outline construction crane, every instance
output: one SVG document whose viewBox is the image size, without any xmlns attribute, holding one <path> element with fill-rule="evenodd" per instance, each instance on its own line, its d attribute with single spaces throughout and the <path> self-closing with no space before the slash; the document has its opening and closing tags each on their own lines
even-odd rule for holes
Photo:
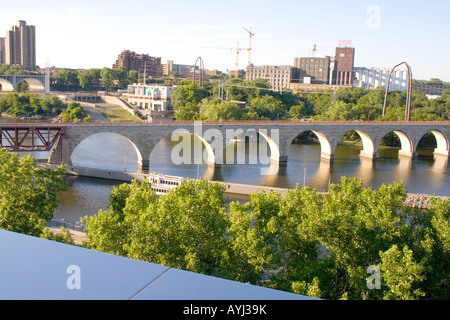
<svg viewBox="0 0 450 320">
<path fill-rule="evenodd" d="M 252 42 L 252 37 L 256 35 L 253 32 L 252 34 L 252 30 L 251 26 L 249 31 L 247 28 L 243 27 L 243 29 L 249 33 L 249 40 L 248 57 L 248 66 L 252 65 L 251 64 L 251 58 Z"/>
<path fill-rule="evenodd" d="M 202 48 L 217 49 L 221 49 L 236 50 L 236 56 L 235 69 L 237 73 L 239 70 L 239 52 L 242 51 L 248 51 L 252 49 L 248 48 L 239 48 L 239 42 L 237 42 L 237 47 L 235 48 L 217 47 L 204 47 Z"/>
</svg>

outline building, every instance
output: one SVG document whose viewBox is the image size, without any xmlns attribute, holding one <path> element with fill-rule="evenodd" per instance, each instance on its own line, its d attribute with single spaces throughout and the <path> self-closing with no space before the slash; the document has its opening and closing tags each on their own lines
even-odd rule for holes
<svg viewBox="0 0 450 320">
<path fill-rule="evenodd" d="M 229 70 L 228 72 L 228 76 L 231 77 L 238 78 L 244 76 L 245 76 L 246 72 L 245 70 L 241 69 L 237 70 Z"/>
<path fill-rule="evenodd" d="M 355 48 L 346 46 L 341 46 L 336 48 L 333 70 L 332 71 L 332 78 L 331 85 L 352 86 L 353 82 L 353 75 L 355 52 Z"/>
<path fill-rule="evenodd" d="M 437 97 L 442 96 L 443 92 L 449 90 L 450 90 L 450 85 L 438 84 L 429 84 L 417 83 L 413 83 L 412 85 L 412 89 L 415 90 L 419 90 L 423 92 L 429 97 Z"/>
<path fill-rule="evenodd" d="M 173 114 L 173 109 L 171 103 L 171 94 L 174 86 L 164 85 L 143 85 L 145 84 L 137 84 L 129 85 L 125 96 L 129 104 L 133 106 L 137 109 L 144 115 L 148 116 L 149 120 L 156 118 L 164 119 L 165 118 L 172 118 Z"/>
<path fill-rule="evenodd" d="M 166 64 L 163 65 L 163 75 L 169 75 L 170 73 L 175 72 L 176 73 L 178 77 L 186 77 L 186 74 L 190 72 L 191 68 L 195 67 L 191 65 L 175 64 L 174 64 L 172 60 L 168 60 Z"/>
<path fill-rule="evenodd" d="M 162 78 L 163 74 L 163 68 L 160 57 L 152 57 L 146 54 L 137 54 L 129 50 L 125 50 L 118 55 L 118 59 L 116 61 L 113 65 L 113 68 L 123 67 L 129 70 L 134 70 L 138 71 L 142 75 L 146 74 L 147 77 L 158 78 Z"/>
<path fill-rule="evenodd" d="M 5 56 L 5 46 L 6 38 L 4 38 L 0 37 L 0 64 L 4 64 L 6 63 Z"/>
<path fill-rule="evenodd" d="M 206 74 L 209 76 L 216 76 L 222 74 L 222 72 L 216 69 L 212 70 L 206 70 Z"/>
<path fill-rule="evenodd" d="M 6 38 L 0 38 L 0 61 L 5 64 L 12 65 L 17 65 L 26 70 L 33 71 L 36 69 L 36 41 L 35 26 L 27 25 L 25 21 L 19 20 L 16 25 L 6 32 Z"/>
<path fill-rule="evenodd" d="M 294 67 L 300 69 L 299 74 L 298 83 L 313 84 L 329 84 L 330 80 L 330 65 L 331 57 L 328 56 L 324 58 L 314 57 L 310 57 L 294 58 Z"/>
<path fill-rule="evenodd" d="M 189 71 L 185 74 L 186 80 L 198 81 L 200 82 L 209 81 L 209 77 L 204 69 L 200 70 L 200 69 L 201 68 L 192 66 Z"/>
<path fill-rule="evenodd" d="M 376 68 L 354 67 L 354 74 L 353 87 L 362 87 L 370 89 L 381 87 L 386 88 L 389 75 L 392 69 L 386 68 Z M 395 69 L 391 76 L 389 90 L 395 90 L 406 91 L 408 87 L 408 71 L 405 67 L 404 69 Z"/>
<path fill-rule="evenodd" d="M 273 90 L 280 91 L 284 88 L 289 88 L 291 81 L 299 78 L 299 74 L 300 70 L 298 68 L 291 66 L 270 66 L 272 65 L 256 66 L 251 65 L 246 68 L 246 80 L 252 80 L 260 78 L 268 81 L 271 86 Z"/>
</svg>

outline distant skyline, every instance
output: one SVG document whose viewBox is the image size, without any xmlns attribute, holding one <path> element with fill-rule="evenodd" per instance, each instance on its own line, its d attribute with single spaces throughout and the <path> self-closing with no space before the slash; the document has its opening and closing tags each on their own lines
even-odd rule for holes
<svg viewBox="0 0 450 320">
<path fill-rule="evenodd" d="M 411 66 L 414 79 L 427 80 L 434 77 L 450 83 L 450 43 L 448 36 L 450 29 L 450 0 L 410 1 L 405 0 L 389 1 L 382 0 L 340 1 L 323 0 L 314 2 L 306 1 L 230 0 L 226 1 L 202 0 L 161 2 L 157 1 L 88 1 L 84 0 L 56 1 L 43 0 L 39 1 L 4 1 L 0 6 L 0 37 L 4 37 L 7 31 L 19 20 L 25 20 L 27 24 L 36 26 L 37 65 L 45 67 L 47 60 L 51 66 L 73 68 L 111 68 L 119 53 L 126 49 L 159 57 L 163 64 L 170 60 L 177 64 L 194 64 L 196 59 L 201 55 L 206 69 L 233 70 L 235 66 L 236 54 L 234 49 L 239 41 L 239 48 L 248 48 L 249 35 L 243 28 L 251 28 L 255 35 L 252 40 L 252 63 L 256 65 L 293 65 L 294 58 L 309 56 L 312 43 L 317 43 L 317 56 L 333 56 L 339 40 L 351 40 L 356 50 L 355 66 L 389 68 L 405 60 Z M 247 51 L 241 51 L 239 55 L 240 68 L 245 69 L 248 60 Z"/>
</svg>

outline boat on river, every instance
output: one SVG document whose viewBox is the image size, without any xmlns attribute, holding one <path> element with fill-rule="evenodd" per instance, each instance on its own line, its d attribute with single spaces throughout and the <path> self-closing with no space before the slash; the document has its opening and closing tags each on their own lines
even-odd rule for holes
<svg viewBox="0 0 450 320">
<path fill-rule="evenodd" d="M 155 191 L 157 195 L 162 195 L 182 184 L 186 179 L 184 177 L 168 175 L 167 175 L 160 173 L 155 173 L 155 172 L 151 174 L 148 177 L 147 181 L 151 183 L 151 188 Z"/>
</svg>

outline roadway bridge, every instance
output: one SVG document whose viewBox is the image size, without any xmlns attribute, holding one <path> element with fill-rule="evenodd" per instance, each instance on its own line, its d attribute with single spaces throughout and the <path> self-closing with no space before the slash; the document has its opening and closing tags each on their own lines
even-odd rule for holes
<svg viewBox="0 0 450 320">
<path fill-rule="evenodd" d="M 15 88 L 17 84 L 23 81 L 27 82 L 29 87 L 28 91 L 33 92 L 48 92 L 48 89 L 45 84 L 46 83 L 44 75 L 0 75 L 0 79 L 1 91 L 10 92 L 14 92 Z"/>
<path fill-rule="evenodd" d="M 139 123 L 88 123 L 66 124 L 41 124 L 37 127 L 35 123 L 26 124 L 10 123 L 2 124 L 0 130 L 0 146 L 16 151 L 29 151 L 30 147 L 35 148 L 53 149 L 51 161 L 63 162 L 72 165 L 71 156 L 79 144 L 84 140 L 97 134 L 108 132 L 126 137 L 136 150 L 139 166 L 144 169 L 149 168 L 149 161 L 152 151 L 159 142 L 166 137 L 170 136 L 173 141 L 185 142 L 184 136 L 197 136 L 200 144 L 199 150 L 204 161 L 210 164 L 230 163 L 227 157 L 225 163 L 223 152 L 227 143 L 240 134 L 258 132 L 265 140 L 260 139 L 260 143 L 265 142 L 271 160 L 282 164 L 287 163 L 290 145 L 297 136 L 306 131 L 312 131 L 317 137 L 321 146 L 321 157 L 325 159 L 333 159 L 335 150 L 341 137 L 349 131 L 357 131 L 364 145 L 359 156 L 374 159 L 378 157 L 378 147 L 382 139 L 389 133 L 394 132 L 400 139 L 402 145 L 398 155 L 413 158 L 417 155 L 416 151 L 419 142 L 423 136 L 430 132 L 435 136 L 437 144 L 433 154 L 449 157 L 450 153 L 450 122 L 364 122 L 360 121 L 348 122 L 309 122 L 277 121 L 237 121 L 216 123 L 208 122 L 193 122 L 157 124 Z M 34 143 L 37 138 L 40 142 Z"/>
<path fill-rule="evenodd" d="M 433 154 L 449 157 L 450 153 L 450 122 L 364 122 L 360 121 L 350 122 L 309 122 L 277 121 L 238 121 L 217 123 L 205 122 L 195 122 L 160 124 L 152 124 L 140 123 L 136 124 L 112 123 L 103 124 L 93 123 L 84 123 L 64 125 L 65 129 L 58 144 L 58 151 L 52 153 L 60 158 L 60 161 L 72 165 L 71 155 L 82 141 L 96 134 L 107 132 L 120 135 L 128 139 L 134 147 L 138 156 L 139 165 L 144 169 L 148 168 L 150 155 L 157 143 L 166 137 L 171 135 L 172 141 L 183 141 L 183 134 L 196 135 L 205 147 L 202 153 L 203 159 L 210 164 L 223 163 L 223 153 L 226 143 L 241 133 L 257 132 L 265 139 L 270 150 L 270 158 L 280 163 L 287 163 L 290 145 L 297 136 L 306 131 L 312 131 L 317 137 L 321 146 L 321 157 L 327 159 L 333 159 L 335 150 L 341 137 L 347 132 L 355 130 L 361 138 L 363 146 L 360 156 L 373 159 L 378 157 L 378 147 L 381 141 L 388 133 L 393 132 L 400 138 L 401 144 L 399 155 L 414 158 L 417 154 L 416 150 L 419 142 L 423 136 L 430 132 L 435 136 L 437 144 Z"/>
</svg>

